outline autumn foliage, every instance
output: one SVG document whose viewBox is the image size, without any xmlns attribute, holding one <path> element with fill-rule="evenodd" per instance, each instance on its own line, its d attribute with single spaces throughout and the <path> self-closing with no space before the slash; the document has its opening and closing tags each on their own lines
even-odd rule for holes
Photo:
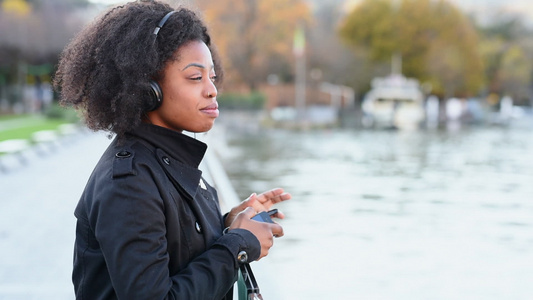
<svg viewBox="0 0 533 300">
<path fill-rule="evenodd" d="M 364 0 L 347 16 L 339 31 L 340 35 L 347 44 L 365 48 L 373 61 L 387 61 L 395 54 L 400 54 L 403 61 L 403 72 L 406 76 L 416 78 L 431 85 L 433 93 L 445 96 L 458 95 L 469 95 L 476 94 L 482 86 L 483 80 L 483 66 L 478 46 L 479 39 L 475 28 L 459 9 L 447 1 L 443 0 L 434 1 L 430 0 Z"/>
<path fill-rule="evenodd" d="M 310 10 L 306 2 L 302 0 L 229 0 L 225 1 L 213 0 L 198 0 L 197 2 L 205 17 L 221 56 L 228 78 L 227 82 L 244 86 L 250 90 L 255 90 L 260 82 L 265 82 L 269 74 L 279 74 L 283 77 L 289 77 L 293 72 L 294 62 L 292 52 L 293 40 L 296 28 L 308 24 L 311 20 Z"/>
</svg>

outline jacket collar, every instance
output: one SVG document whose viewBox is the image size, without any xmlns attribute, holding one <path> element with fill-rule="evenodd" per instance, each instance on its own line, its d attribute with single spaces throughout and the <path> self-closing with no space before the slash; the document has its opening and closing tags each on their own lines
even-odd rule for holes
<svg viewBox="0 0 533 300">
<path fill-rule="evenodd" d="M 136 136 L 146 141 L 155 147 L 161 149 L 174 159 L 190 167 L 197 168 L 204 156 L 208 146 L 204 143 L 186 135 L 166 128 L 150 124 L 142 124 L 129 134 Z"/>
<path fill-rule="evenodd" d="M 177 184 L 177 188 L 189 195 L 191 200 L 195 198 L 201 178 L 202 173 L 198 167 L 207 149 L 206 144 L 181 133 L 162 127 L 149 124 L 142 124 L 129 134 L 137 137 L 147 142 L 155 147 L 155 153 L 158 161 L 161 166 L 174 183 Z"/>
</svg>

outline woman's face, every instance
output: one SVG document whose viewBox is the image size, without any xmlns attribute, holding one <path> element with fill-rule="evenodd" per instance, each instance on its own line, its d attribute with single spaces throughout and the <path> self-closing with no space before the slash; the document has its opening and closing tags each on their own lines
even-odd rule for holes
<svg viewBox="0 0 533 300">
<path fill-rule="evenodd" d="M 147 114 L 152 124 L 164 127 L 181 132 L 185 130 L 191 132 L 205 132 L 211 129 L 215 120 L 219 116 L 218 105 L 216 100 L 217 90 L 214 84 L 215 75 L 213 62 L 210 50 L 203 41 L 192 41 L 180 47 L 177 54 L 178 60 L 168 62 L 163 71 L 163 78 L 159 82 L 163 95 L 161 106 L 157 109 Z"/>
</svg>

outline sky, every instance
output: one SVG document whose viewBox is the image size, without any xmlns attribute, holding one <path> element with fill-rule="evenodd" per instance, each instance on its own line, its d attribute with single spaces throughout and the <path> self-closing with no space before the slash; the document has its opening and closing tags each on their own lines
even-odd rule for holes
<svg viewBox="0 0 533 300">
<path fill-rule="evenodd" d="M 476 15 L 487 18 L 491 18 L 495 12 L 500 10 L 506 13 L 515 14 L 520 14 L 526 16 L 525 22 L 529 24 L 533 24 L 533 2 L 530 0 L 449 0 L 458 6 L 463 8 L 467 12 L 472 12 Z M 480 21 L 484 21 L 481 18 Z"/>
<path fill-rule="evenodd" d="M 468 10 L 472 10 L 483 11 L 500 7 L 507 10 L 511 12 L 525 12 L 529 14 L 529 15 L 533 15 L 533 3 L 529 0 L 449 0 L 452 2 Z"/>
</svg>

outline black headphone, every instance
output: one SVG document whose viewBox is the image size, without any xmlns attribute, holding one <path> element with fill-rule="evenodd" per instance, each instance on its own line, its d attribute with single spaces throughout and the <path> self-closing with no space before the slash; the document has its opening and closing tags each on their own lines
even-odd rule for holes
<svg viewBox="0 0 533 300">
<path fill-rule="evenodd" d="M 151 80 L 149 83 L 150 85 L 150 92 L 149 99 L 147 105 L 147 111 L 151 111 L 155 110 L 160 106 L 163 99 L 163 96 L 162 91 L 159 85 L 156 81 Z"/>
<path fill-rule="evenodd" d="M 147 105 L 147 111 L 152 111 L 157 109 L 161 104 L 163 99 L 163 95 L 162 90 L 157 82 L 153 80 L 149 81 L 150 87 L 150 94 L 149 99 Z M 154 38 L 154 44 L 157 37 L 158 33 L 163 26 L 167 21 L 171 15 L 177 11 L 171 11 L 164 16 L 159 23 L 157 27 L 153 30 Z"/>
</svg>

